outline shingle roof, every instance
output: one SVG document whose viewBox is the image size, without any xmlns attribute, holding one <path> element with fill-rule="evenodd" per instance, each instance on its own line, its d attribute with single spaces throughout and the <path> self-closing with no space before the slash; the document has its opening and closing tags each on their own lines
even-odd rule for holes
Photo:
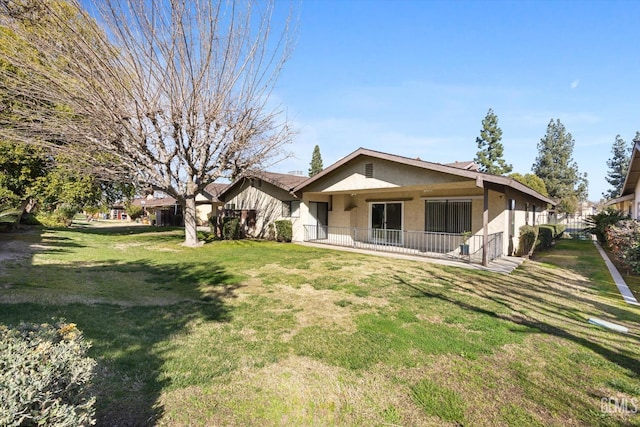
<svg viewBox="0 0 640 427">
<path fill-rule="evenodd" d="M 478 165 L 473 161 L 455 161 L 457 162 L 449 163 L 447 163 L 444 165 L 466 170 L 478 171 Z"/>
<path fill-rule="evenodd" d="M 219 197 L 227 188 L 230 184 L 216 183 L 211 183 L 206 186 L 204 190 L 203 195 L 207 198 L 213 201 L 220 201 Z"/>
<path fill-rule="evenodd" d="M 509 187 L 516 190 L 534 197 L 548 204 L 555 205 L 554 201 L 523 184 L 511 178 L 489 174 L 467 169 L 463 169 L 449 165 L 424 161 L 419 159 L 415 159 L 381 152 L 364 148 L 360 148 L 331 165 L 318 174 L 310 178 L 293 188 L 293 192 L 303 191 L 305 187 L 331 173 L 335 170 L 359 156 L 365 156 L 376 158 L 414 167 L 440 172 L 452 175 L 471 179 L 481 182 L 485 182 L 499 186 Z"/>
<path fill-rule="evenodd" d="M 238 185 L 247 179 L 258 178 L 288 192 L 298 185 L 307 180 L 307 177 L 298 175 L 286 174 L 271 172 L 254 170 L 245 172 L 225 188 L 218 196 L 223 198 L 225 194 Z"/>
</svg>

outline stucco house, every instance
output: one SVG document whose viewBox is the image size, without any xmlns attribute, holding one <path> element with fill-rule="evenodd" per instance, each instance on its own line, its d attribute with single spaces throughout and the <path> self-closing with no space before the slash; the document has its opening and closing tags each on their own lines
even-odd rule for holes
<svg viewBox="0 0 640 427">
<path fill-rule="evenodd" d="M 292 221 L 295 235 L 296 230 L 302 230 L 302 219 L 300 215 L 300 200 L 292 193 L 292 189 L 308 178 L 303 176 L 260 171 L 247 171 L 225 188 L 218 196 L 224 205 L 222 215 L 231 215 L 239 217 L 245 234 L 251 237 L 262 238 L 269 237 L 270 227 L 275 221 L 282 219 L 288 219 Z"/>
<path fill-rule="evenodd" d="M 222 192 L 227 188 L 229 184 L 217 183 L 211 183 L 205 187 L 204 191 L 196 195 L 196 212 L 198 225 L 207 225 L 209 221 L 209 217 L 216 214 L 223 206 L 224 202 L 219 197 Z"/>
<path fill-rule="evenodd" d="M 636 143 L 633 148 L 627 173 L 623 187 L 620 196 L 605 203 L 605 207 L 612 207 L 617 210 L 628 215 L 631 218 L 640 220 L 640 144 Z"/>
<path fill-rule="evenodd" d="M 544 215 L 553 201 L 530 188 L 512 179 L 479 172 L 472 162 L 461 162 L 445 165 L 360 148 L 317 174 L 294 187 L 292 193 L 301 201 L 297 223 L 303 226 L 294 227 L 293 240 L 434 256 L 467 258 L 484 264 L 503 255 L 511 255 L 518 246 L 519 227 L 526 224 L 535 225 L 538 217 Z"/>
</svg>

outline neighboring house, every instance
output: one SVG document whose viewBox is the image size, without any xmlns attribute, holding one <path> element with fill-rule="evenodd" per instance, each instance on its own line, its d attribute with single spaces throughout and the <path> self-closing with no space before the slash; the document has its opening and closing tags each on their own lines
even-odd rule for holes
<svg viewBox="0 0 640 427">
<path fill-rule="evenodd" d="M 605 207 L 612 207 L 617 210 L 628 215 L 631 218 L 640 220 L 640 144 L 635 144 L 632 151 L 628 170 L 620 197 L 605 202 Z"/>
<path fill-rule="evenodd" d="M 128 218 L 124 202 L 120 201 L 119 201 L 112 204 L 110 209 L 109 216 L 110 219 L 125 220 Z"/>
<path fill-rule="evenodd" d="M 298 222 L 304 227 L 294 227 L 294 241 L 307 241 L 378 250 L 385 250 L 430 256 L 465 257 L 486 263 L 500 256 L 513 254 L 518 246 L 519 228 L 526 224 L 535 225 L 538 217 L 545 214 L 548 206 L 555 204 L 552 200 L 513 179 L 479 172 L 472 162 L 458 162 L 448 165 L 428 162 L 361 148 L 293 188 L 293 193 L 301 201 Z"/>
<path fill-rule="evenodd" d="M 175 198 L 169 196 L 157 198 L 151 195 L 144 198 L 137 198 L 132 201 L 132 205 L 141 206 L 148 216 L 152 215 L 156 218 L 151 220 L 151 225 L 164 226 L 180 226 L 184 224 L 182 206 L 177 202 Z"/>
<path fill-rule="evenodd" d="M 205 187 L 204 191 L 196 196 L 196 212 L 198 225 L 208 225 L 210 216 L 215 216 L 220 209 L 222 208 L 224 203 L 219 199 L 219 195 L 227 188 L 229 184 L 211 183 Z"/>
<path fill-rule="evenodd" d="M 263 238 L 269 237 L 270 227 L 275 221 L 282 219 L 290 219 L 294 227 L 294 233 L 297 228 L 302 229 L 302 224 L 300 214 L 300 200 L 295 197 L 291 191 L 294 187 L 307 179 L 305 176 L 258 171 L 248 171 L 243 174 L 222 191 L 218 196 L 224 203 L 223 214 L 236 216 L 241 219 L 241 225 L 245 234 L 252 237 Z"/>
</svg>

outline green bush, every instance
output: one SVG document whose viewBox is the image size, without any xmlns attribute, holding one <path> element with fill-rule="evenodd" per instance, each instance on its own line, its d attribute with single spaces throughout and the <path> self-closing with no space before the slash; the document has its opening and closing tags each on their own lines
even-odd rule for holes
<svg viewBox="0 0 640 427">
<path fill-rule="evenodd" d="M 292 222 L 289 220 L 281 220 L 275 221 L 276 233 L 276 237 L 277 241 L 282 242 L 292 242 Z"/>
<path fill-rule="evenodd" d="M 607 229 L 618 222 L 628 218 L 628 216 L 619 211 L 608 209 L 595 215 L 590 216 L 587 220 L 587 225 L 584 230 L 585 232 L 589 232 L 596 235 L 598 242 L 602 245 L 607 245 Z"/>
<path fill-rule="evenodd" d="M 52 212 L 39 212 L 36 216 L 37 221 L 46 226 L 51 227 L 63 227 L 70 226 L 73 218 L 77 212 L 77 209 L 71 205 L 66 203 L 60 205 Z"/>
<path fill-rule="evenodd" d="M 240 227 L 240 219 L 232 217 L 223 217 L 222 235 L 223 239 L 228 240 L 235 240 L 241 238 Z"/>
<path fill-rule="evenodd" d="M 620 261 L 625 266 L 636 273 L 640 273 L 640 222 L 632 220 L 623 220 L 614 225 L 607 227 L 606 239 L 612 252 L 616 259 Z"/>
<path fill-rule="evenodd" d="M 525 226 L 520 227 L 518 254 L 521 256 L 525 256 L 531 252 L 536 244 L 536 240 L 538 233 L 538 227 L 536 226 L 525 225 Z"/>
<path fill-rule="evenodd" d="M 92 377 L 95 361 L 85 356 L 90 345 L 82 339 L 82 335 L 75 325 L 59 322 L 54 325 L 44 324 L 21 324 L 15 328 L 9 328 L 0 324 L 0 426 L 82 426 L 91 425 L 95 422 L 94 411 L 95 398 L 89 393 L 89 384 Z"/>
<path fill-rule="evenodd" d="M 539 228 L 538 246 L 542 249 L 551 248 L 552 244 L 555 237 L 555 226 L 546 224 L 544 225 L 540 225 Z"/>
<path fill-rule="evenodd" d="M 144 211 L 142 207 L 130 204 L 126 204 L 125 210 L 128 216 L 131 220 L 135 220 L 143 216 Z"/>
</svg>

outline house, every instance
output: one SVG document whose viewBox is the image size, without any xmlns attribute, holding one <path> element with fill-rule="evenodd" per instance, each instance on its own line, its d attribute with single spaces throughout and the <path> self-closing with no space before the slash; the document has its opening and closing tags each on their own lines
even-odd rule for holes
<svg viewBox="0 0 640 427">
<path fill-rule="evenodd" d="M 484 264 L 503 255 L 512 255 L 518 247 L 519 228 L 524 224 L 535 225 L 538 217 L 544 214 L 553 201 L 521 183 L 509 178 L 479 172 L 469 161 L 445 165 L 360 148 L 319 173 L 294 187 L 292 192 L 300 203 L 297 223 L 303 226 L 294 227 L 293 240 L 433 256 L 467 258 Z"/>
<path fill-rule="evenodd" d="M 611 207 L 625 214 L 634 219 L 640 220 L 640 144 L 636 143 L 633 148 L 630 159 L 629 167 L 627 173 L 620 196 L 605 203 L 605 207 Z"/>
<path fill-rule="evenodd" d="M 225 188 L 217 197 L 224 202 L 224 208 L 221 214 L 236 216 L 241 219 L 241 225 L 245 234 L 251 237 L 262 238 L 269 237 L 270 227 L 276 221 L 282 219 L 290 219 L 294 227 L 294 234 L 297 229 L 302 230 L 302 219 L 300 215 L 300 200 L 290 191 L 308 178 L 303 176 L 260 171 L 247 171 Z"/>
<path fill-rule="evenodd" d="M 144 198 L 137 198 L 132 201 L 132 205 L 137 206 L 141 206 L 145 212 L 145 217 L 150 218 L 150 222 L 152 225 L 163 226 L 178 226 L 183 225 L 183 213 L 182 206 L 177 202 L 175 198 L 167 196 L 163 197 L 154 197 L 152 194 Z"/>
<path fill-rule="evenodd" d="M 216 183 L 211 183 L 206 186 L 203 192 L 196 195 L 196 213 L 198 225 L 208 225 L 210 216 L 215 216 L 219 210 L 223 207 L 223 201 L 219 199 L 219 195 L 228 187 L 228 184 Z"/>
</svg>

